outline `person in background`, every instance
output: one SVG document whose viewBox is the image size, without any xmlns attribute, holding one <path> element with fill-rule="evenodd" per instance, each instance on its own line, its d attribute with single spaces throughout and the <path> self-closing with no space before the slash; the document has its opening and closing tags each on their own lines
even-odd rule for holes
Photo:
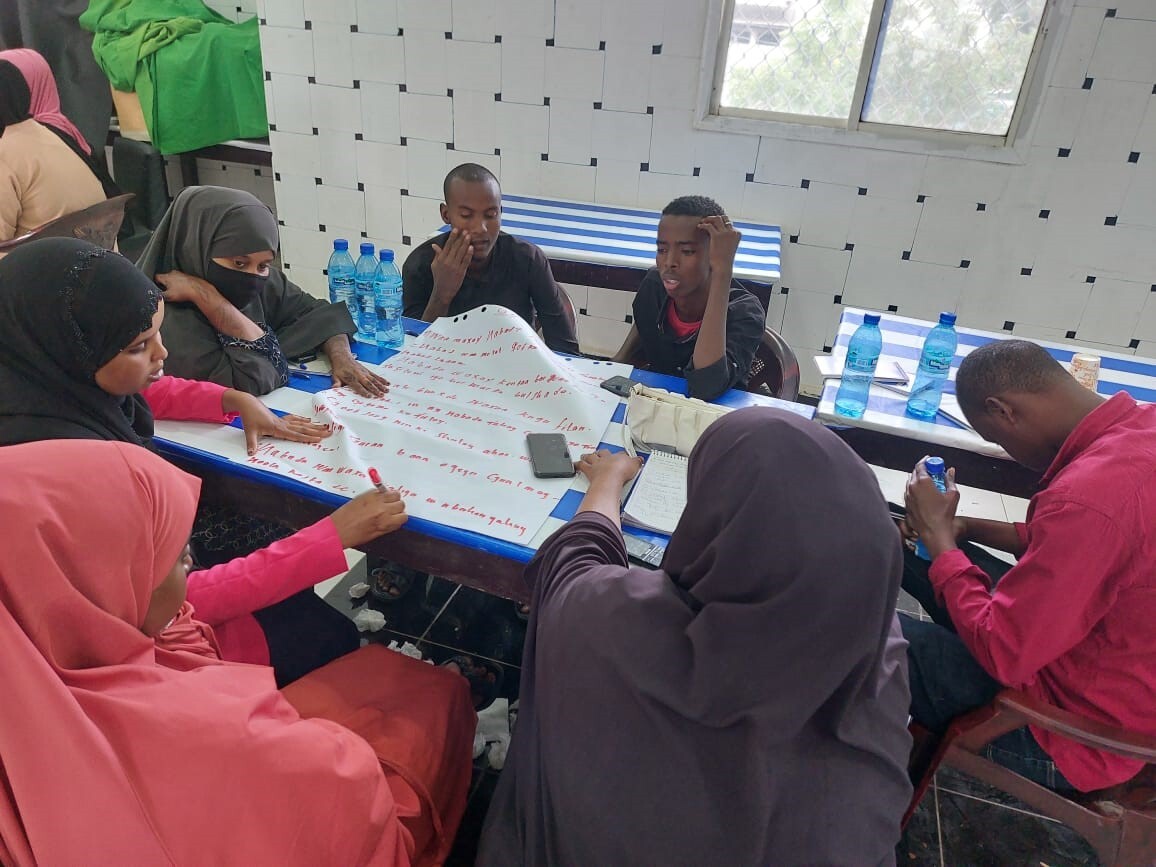
<svg viewBox="0 0 1156 867">
<path fill-rule="evenodd" d="M 405 316 L 431 322 L 440 317 L 458 315 L 485 304 L 496 304 L 517 312 L 526 322 L 539 326 L 545 343 L 555 351 L 576 354 L 579 350 L 568 301 L 554 278 L 547 258 L 538 247 L 501 231 L 501 191 L 497 178 L 483 166 L 469 162 L 452 169 L 443 182 L 444 201 L 440 211 L 442 220 L 451 227 L 450 232 L 427 240 L 414 249 L 403 266 L 403 299 Z"/>
<path fill-rule="evenodd" d="M 966 419 L 985 440 L 1001 445 L 1014 460 L 1043 475 L 1040 491 L 1031 500 L 1025 524 L 956 517 L 959 495 L 950 469 L 946 494 L 938 491 L 921 463 L 908 481 L 905 536 L 921 539 L 932 557 L 931 563 L 907 554 L 903 586 L 932 617 L 933 623 L 902 616 L 903 631 L 909 642 L 913 719 L 937 734 L 962 713 L 990 702 L 1006 686 L 1083 717 L 1145 735 L 1156 735 L 1156 532 L 1156 406 L 1140 405 L 1124 391 L 1107 400 L 1080 385 L 1045 349 L 1029 341 L 995 341 L 972 351 L 959 366 L 955 390 Z M 1144 764 L 1078 744 L 1057 734 L 1031 727 L 997 738 L 988 749 L 989 757 L 1038 783 L 1059 790 L 1095 791 L 1124 782 L 1139 773 Z M 984 545 L 1013 554 L 1018 560 L 1011 568 L 973 546 Z"/>
<path fill-rule="evenodd" d="M 133 864 L 421 865 L 441 864 L 465 808 L 475 718 L 461 677 L 378 646 L 364 648 L 278 693 L 268 667 L 223 663 L 212 633 L 184 598 L 190 565 L 187 542 L 201 483 L 144 449 L 120 442 L 56 441 L 0 448 L 0 523 L 17 543 L 0 546 L 0 687 L 7 710 L 0 717 L 4 785 L 0 787 L 0 862 L 13 867 L 94 863 Z"/>
<path fill-rule="evenodd" d="M 119 441 L 150 447 L 154 418 L 226 423 L 239 414 L 250 453 L 261 436 L 316 443 L 329 434 L 325 428 L 298 417 L 279 418 L 252 395 L 212 383 L 184 380 L 164 375 L 167 352 L 160 336 L 166 306 L 157 287 L 124 257 L 76 239 L 52 238 L 30 241 L 0 261 L 0 446 L 43 440 L 86 439 Z M 313 585 L 348 569 L 343 551 L 397 528 L 404 519 L 404 504 L 395 496 L 371 492 L 358 497 L 315 524 L 259 549 L 252 543 L 242 553 L 250 555 L 192 572 L 188 591 L 202 618 L 213 624 L 225 659 L 274 665 L 280 683 L 287 683 L 358 646 L 358 634 L 351 622 L 314 593 Z M 204 508 L 198 517 L 197 554 L 205 566 L 216 552 L 204 529 L 221 523 L 248 528 L 241 515 L 223 516 Z"/>
<path fill-rule="evenodd" d="M 171 204 L 137 263 L 144 273 L 163 287 L 168 310 L 162 334 L 171 354 L 168 364 L 172 375 L 218 383 L 261 396 L 288 382 L 288 359 L 323 351 L 331 364 L 334 387 L 346 386 L 362 396 L 383 396 L 389 385 L 384 379 L 355 361 L 350 342 L 356 328 L 345 306 L 312 297 L 293 283 L 273 263 L 279 243 L 276 221 L 268 207 L 248 192 L 212 186 L 196 186 L 183 189 Z"/>
<path fill-rule="evenodd" d="M 9 61 L 0 60 L 0 241 L 11 240 L 62 216 L 82 210 L 106 199 L 104 190 L 88 163 L 58 136 L 32 117 L 30 88 L 20 70 Z"/>
<path fill-rule="evenodd" d="M 744 386 L 764 332 L 766 313 L 756 296 L 733 281 L 733 263 L 741 236 L 718 203 L 700 195 L 675 198 L 663 209 L 658 228 L 656 266 L 645 275 L 633 301 L 633 325 L 614 360 L 632 364 L 643 363 L 656 372 L 685 377 L 690 396 L 712 401 L 730 388 Z"/>
<path fill-rule="evenodd" d="M 901 576 L 901 546 L 876 480 L 866 465 L 835 435 L 810 421 L 767 407 L 732 412 L 710 426 L 689 456 L 687 505 L 658 571 L 629 566 L 620 525 L 621 491 L 640 466 L 625 453 L 585 455 L 578 466 L 591 483 L 574 519 L 546 540 L 526 570 L 533 600 L 521 678 L 520 708 L 512 744 L 485 822 L 477 863 L 481 867 L 575 865 L 893 865 L 900 820 L 909 802 L 906 655 L 894 610 Z"/>
<path fill-rule="evenodd" d="M 120 189 L 110 177 L 103 149 L 98 154 L 94 152 L 77 127 L 62 113 L 60 99 L 55 78 L 45 58 L 36 51 L 28 48 L 0 50 L 0 60 L 11 62 L 21 73 L 30 89 L 30 111 L 36 121 L 54 133 L 79 157 L 88 165 L 100 182 L 106 197 L 110 198 L 120 194 Z"/>
</svg>

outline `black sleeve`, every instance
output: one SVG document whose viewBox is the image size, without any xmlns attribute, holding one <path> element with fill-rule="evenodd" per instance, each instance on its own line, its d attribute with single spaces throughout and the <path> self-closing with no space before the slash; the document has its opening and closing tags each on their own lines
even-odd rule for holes
<svg viewBox="0 0 1156 867">
<path fill-rule="evenodd" d="M 765 326 L 765 314 L 757 299 L 748 292 L 728 305 L 726 335 L 726 350 L 725 357 L 701 370 L 688 366 L 685 371 L 690 396 L 710 401 L 718 398 L 728 390 L 746 383 L 755 354 L 760 346 Z"/>
<path fill-rule="evenodd" d="M 554 351 L 577 354 L 579 349 L 575 331 L 566 313 L 566 299 L 562 298 L 564 290 L 555 281 L 548 261 L 539 248 L 531 247 L 532 254 L 527 279 L 532 303 L 547 346 Z"/>
<path fill-rule="evenodd" d="M 423 244 L 412 251 L 405 261 L 402 271 L 403 287 L 403 316 L 421 320 L 432 295 L 433 281 L 431 265 L 432 261 L 432 250 Z"/>
<path fill-rule="evenodd" d="M 335 304 L 309 294 L 287 279 L 281 271 L 274 269 L 262 298 L 267 319 L 265 323 L 275 334 L 285 356 L 291 358 L 315 351 L 328 339 L 340 334 L 353 335 L 357 330 L 345 304 Z"/>
</svg>

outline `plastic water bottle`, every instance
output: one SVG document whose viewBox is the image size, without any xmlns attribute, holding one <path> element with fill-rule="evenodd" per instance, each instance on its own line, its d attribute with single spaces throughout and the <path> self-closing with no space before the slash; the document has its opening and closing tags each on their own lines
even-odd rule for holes
<svg viewBox="0 0 1156 867">
<path fill-rule="evenodd" d="M 861 324 L 854 333 L 848 345 L 846 358 L 838 391 L 835 400 L 835 414 L 851 418 L 862 418 L 866 408 L 871 384 L 882 348 L 882 336 L 879 328 L 880 314 L 866 313 Z"/>
<path fill-rule="evenodd" d="M 942 457 L 928 457 L 924 463 L 924 467 L 940 492 L 946 493 L 946 468 Z M 932 559 L 928 551 L 921 541 L 917 541 L 914 553 L 919 557 L 928 561 Z"/>
<path fill-rule="evenodd" d="M 917 419 L 927 421 L 933 420 L 938 412 L 943 390 L 948 380 L 952 362 L 957 348 L 957 335 L 954 328 L 956 317 L 955 313 L 945 312 L 940 314 L 939 323 L 929 333 L 923 346 L 914 383 L 906 405 L 906 414 Z"/>
<path fill-rule="evenodd" d="M 334 251 L 330 258 L 327 269 L 330 297 L 330 301 L 335 304 L 340 303 L 346 304 L 354 323 L 358 323 L 354 274 L 354 262 L 348 251 L 348 240 L 340 238 L 333 240 Z"/>
<path fill-rule="evenodd" d="M 404 344 L 402 278 L 394 263 L 394 250 L 382 249 L 379 254 L 380 260 L 374 279 L 374 291 L 376 322 L 376 341 L 379 346 L 392 349 L 400 349 Z"/>
<path fill-rule="evenodd" d="M 358 314 L 355 320 L 358 326 L 357 339 L 365 343 L 376 344 L 377 324 L 374 295 L 374 282 L 378 264 L 374 254 L 375 250 L 373 243 L 363 242 L 360 245 L 360 255 L 355 265 L 354 274 Z"/>
</svg>

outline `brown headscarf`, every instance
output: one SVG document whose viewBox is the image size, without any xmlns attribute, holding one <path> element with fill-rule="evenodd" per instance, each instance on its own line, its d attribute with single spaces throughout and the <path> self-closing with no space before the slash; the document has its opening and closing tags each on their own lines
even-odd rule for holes
<svg viewBox="0 0 1156 867">
<path fill-rule="evenodd" d="M 603 516 L 584 512 L 548 540 L 528 569 L 535 599 L 522 674 L 522 703 L 511 751 L 488 817 L 478 864 L 582 864 L 875 865 L 892 861 L 902 813 L 912 793 L 905 770 L 910 747 L 905 649 L 894 614 L 901 574 L 901 546 L 875 479 L 864 463 L 830 431 L 786 412 L 758 407 L 733 412 L 710 427 L 690 457 L 688 504 L 659 571 L 628 567 L 620 532 Z"/>
</svg>

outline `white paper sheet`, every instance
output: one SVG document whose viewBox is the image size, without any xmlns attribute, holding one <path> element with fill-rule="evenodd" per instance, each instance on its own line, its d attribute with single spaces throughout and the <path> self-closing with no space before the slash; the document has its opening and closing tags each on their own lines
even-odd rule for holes
<svg viewBox="0 0 1156 867">
<path fill-rule="evenodd" d="M 316 446 L 266 440 L 253 457 L 242 457 L 243 462 L 349 497 L 368 489 L 367 470 L 374 466 L 387 484 L 403 493 L 409 514 L 527 545 L 571 484 L 568 479 L 536 479 L 532 474 L 524 437 L 530 432 L 566 433 L 573 457 L 596 449 L 619 400 L 597 384 L 618 371 L 559 358 L 549 351 L 526 323 L 510 310 L 490 305 L 453 318 L 441 319 L 379 369 L 391 384 L 390 393 L 381 399 L 363 398 L 346 389 L 332 389 L 313 395 L 313 416 L 334 426 L 334 435 Z"/>
</svg>

